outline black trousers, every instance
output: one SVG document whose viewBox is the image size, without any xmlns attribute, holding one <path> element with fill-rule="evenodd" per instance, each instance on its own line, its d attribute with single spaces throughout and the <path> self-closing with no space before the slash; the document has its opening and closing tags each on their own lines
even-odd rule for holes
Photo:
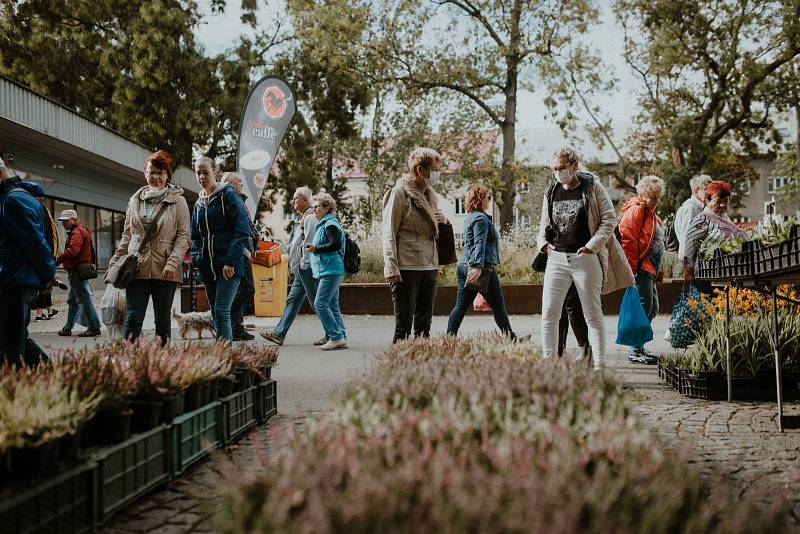
<svg viewBox="0 0 800 534">
<path fill-rule="evenodd" d="M 400 270 L 402 281 L 392 284 L 391 290 L 394 307 L 395 321 L 395 328 L 393 343 L 410 337 L 413 328 L 414 337 L 428 337 L 430 333 L 434 301 L 437 287 L 437 270 L 416 271 L 412 270 Z"/>
<path fill-rule="evenodd" d="M 583 314 L 582 307 L 574 282 L 569 289 L 565 299 L 559 324 L 558 356 L 562 356 L 566 345 L 570 325 L 572 326 L 573 332 L 578 343 L 584 350 L 584 356 L 586 356 L 586 350 L 590 351 L 588 340 L 588 328 Z"/>
<path fill-rule="evenodd" d="M 49 361 L 48 357 L 33 339 L 29 336 L 28 327 L 30 320 L 31 305 L 37 297 L 38 292 L 37 288 L 22 286 L 12 286 L 0 289 L 0 300 L 2 304 L 0 308 L 0 364 L 7 363 L 17 366 L 23 363 L 34 365 L 41 361 Z"/>
</svg>

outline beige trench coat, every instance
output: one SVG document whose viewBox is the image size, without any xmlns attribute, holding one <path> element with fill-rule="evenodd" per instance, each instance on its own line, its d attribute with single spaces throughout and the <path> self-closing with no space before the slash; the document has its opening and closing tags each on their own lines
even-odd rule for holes
<svg viewBox="0 0 800 534">
<path fill-rule="evenodd" d="M 593 175 L 586 173 L 579 173 L 582 180 L 591 180 L 586 194 L 588 223 L 591 237 L 585 246 L 598 255 L 603 273 L 603 285 L 601 293 L 606 294 L 635 285 L 635 279 L 621 246 L 614 236 L 614 231 L 618 222 L 612 201 L 606 189 Z M 537 239 L 538 250 L 542 250 L 548 243 L 545 237 L 545 229 L 550 224 L 550 220 L 546 193 L 543 202 L 540 223 Z"/>
<path fill-rule="evenodd" d="M 168 206 L 158 222 L 156 231 L 149 243 L 140 251 L 137 266 L 136 279 L 161 279 L 165 266 L 171 267 L 176 273 L 175 281 L 179 282 L 181 263 L 190 243 L 190 216 L 186 200 L 182 197 L 183 189 L 173 185 L 162 202 L 166 202 Z M 145 234 L 145 230 L 139 214 L 140 194 L 144 188 L 142 188 L 131 197 L 128 205 L 122 238 L 110 262 L 112 266 L 122 255 L 135 253 Z"/>
</svg>

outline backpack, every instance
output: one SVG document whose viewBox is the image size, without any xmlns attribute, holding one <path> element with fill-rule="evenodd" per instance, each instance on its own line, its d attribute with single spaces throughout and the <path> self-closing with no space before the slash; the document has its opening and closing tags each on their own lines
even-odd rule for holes
<svg viewBox="0 0 800 534">
<path fill-rule="evenodd" d="M 7 192 L 9 193 L 21 191 L 30 194 L 39 201 L 42 209 L 42 215 L 43 231 L 46 242 L 50 245 L 51 253 L 54 259 L 58 257 L 60 248 L 60 238 L 55 221 L 49 210 L 41 199 L 33 195 L 26 189 L 19 187 L 14 187 Z"/>
<path fill-rule="evenodd" d="M 679 249 L 679 239 L 678 241 L 674 223 L 675 217 L 674 213 L 665 220 L 665 237 L 664 244 L 665 250 L 672 252 L 677 252 Z"/>
<path fill-rule="evenodd" d="M 345 238 L 345 246 L 343 260 L 345 271 L 350 274 L 355 274 L 359 272 L 361 263 L 360 250 L 359 246 L 350 238 L 349 234 L 345 232 L 344 236 Z"/>
</svg>

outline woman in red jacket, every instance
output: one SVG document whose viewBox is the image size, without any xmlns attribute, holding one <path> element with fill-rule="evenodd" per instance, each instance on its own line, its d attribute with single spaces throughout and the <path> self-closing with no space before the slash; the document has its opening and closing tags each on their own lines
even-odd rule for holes
<svg viewBox="0 0 800 534">
<path fill-rule="evenodd" d="M 621 210 L 621 218 L 619 224 L 619 231 L 622 247 L 635 278 L 645 312 L 651 322 L 658 311 L 658 297 L 655 282 L 662 281 L 663 275 L 660 268 L 664 253 L 664 230 L 654 210 L 660 201 L 664 186 L 663 180 L 655 176 L 646 176 L 639 181 L 636 187 L 638 195 L 629 199 Z M 657 357 L 640 346 L 630 349 L 628 360 L 634 363 L 657 364 Z"/>
</svg>

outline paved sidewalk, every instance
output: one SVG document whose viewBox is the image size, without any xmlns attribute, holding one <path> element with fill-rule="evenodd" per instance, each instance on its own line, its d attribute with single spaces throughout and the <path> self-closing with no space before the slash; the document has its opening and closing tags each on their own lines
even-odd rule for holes
<svg viewBox="0 0 800 534">
<path fill-rule="evenodd" d="M 347 351 L 324 352 L 310 346 L 310 341 L 319 337 L 321 329 L 315 316 L 300 316 L 290 332 L 273 375 L 278 382 L 278 414 L 267 424 L 250 433 L 235 446 L 213 453 L 211 457 L 190 469 L 184 477 L 119 513 L 108 522 L 105 532 L 209 532 L 212 528 L 207 518 L 215 501 L 208 499 L 226 478 L 252 469 L 282 446 L 284 431 L 325 410 L 330 398 L 347 380 L 368 368 L 374 354 L 387 346 L 392 336 L 393 321 L 391 317 L 345 316 L 350 347 Z M 800 430 L 788 430 L 782 434 L 777 431 L 774 403 L 710 402 L 689 399 L 673 391 L 658 379 L 655 366 L 632 365 L 627 362 L 626 349 L 613 344 L 616 334 L 616 317 L 608 317 L 609 369 L 632 390 L 632 402 L 643 419 L 670 447 L 689 450 L 692 463 L 717 484 L 714 489 L 768 505 L 784 494 L 794 510 L 792 529 L 800 529 Z M 93 340 L 59 337 L 54 333 L 60 325 L 50 321 L 33 325 L 34 336 L 45 346 L 53 348 L 73 343 L 84 344 Z M 530 334 L 538 340 L 540 318 L 536 316 L 514 316 L 510 319 L 518 335 Z M 490 316 L 467 316 L 461 333 L 494 330 L 493 322 Z M 668 351 L 670 346 L 662 338 L 669 317 L 659 315 L 654 322 L 656 338 L 648 347 L 655 352 Z M 276 319 L 250 317 L 247 322 L 260 329 L 274 326 Z M 447 317 L 434 317 L 433 331 L 445 331 Z M 800 403 L 787 403 L 786 414 L 800 414 Z M 152 318 L 144 324 L 152 328 Z M 573 338 L 567 347 L 575 347 Z"/>
</svg>

